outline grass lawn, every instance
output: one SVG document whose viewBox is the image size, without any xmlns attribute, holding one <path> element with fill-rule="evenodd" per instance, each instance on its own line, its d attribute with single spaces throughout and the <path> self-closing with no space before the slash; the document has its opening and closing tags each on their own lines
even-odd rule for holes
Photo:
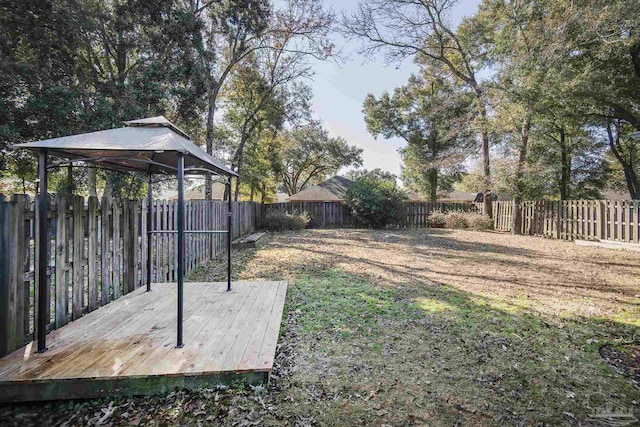
<svg viewBox="0 0 640 427">
<path fill-rule="evenodd" d="M 584 425 L 603 405 L 639 415 L 640 345 L 640 253 L 575 246 L 568 242 L 484 232 L 437 230 L 310 230 L 269 236 L 258 250 L 247 249 L 235 253 L 235 279 L 288 279 L 290 283 L 274 375 L 268 388 L 173 393 L 168 396 L 129 398 L 0 407 L 0 424 L 60 423 L 85 424 L 104 418 L 105 423 L 150 425 L 199 424 L 250 425 L 543 425 Z M 194 274 L 191 280 L 223 280 L 224 265 L 213 265 Z"/>
</svg>

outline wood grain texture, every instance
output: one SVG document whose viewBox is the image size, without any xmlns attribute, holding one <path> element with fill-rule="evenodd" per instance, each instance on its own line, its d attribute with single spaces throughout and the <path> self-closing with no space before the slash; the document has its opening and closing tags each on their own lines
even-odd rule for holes
<svg viewBox="0 0 640 427">
<path fill-rule="evenodd" d="M 65 398 L 69 396 L 92 396 L 162 392 L 168 382 L 188 383 L 190 378 L 237 378 L 236 374 L 248 374 L 263 381 L 272 369 L 287 289 L 287 282 L 235 282 L 231 292 L 226 292 L 226 283 L 185 283 L 185 347 L 180 349 L 175 348 L 176 332 L 176 285 L 172 283 L 155 283 L 151 293 L 141 288 L 48 334 L 48 352 L 38 354 L 33 342 L 0 359 L 0 401 L 32 400 Z"/>
</svg>

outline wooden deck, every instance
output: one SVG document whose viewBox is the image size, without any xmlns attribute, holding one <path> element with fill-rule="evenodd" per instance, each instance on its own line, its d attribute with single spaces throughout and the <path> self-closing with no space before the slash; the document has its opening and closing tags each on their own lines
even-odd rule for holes
<svg viewBox="0 0 640 427">
<path fill-rule="evenodd" d="M 184 320 L 184 348 L 176 349 L 176 285 L 172 283 L 154 284 L 150 293 L 141 288 L 49 334 L 47 338 L 48 351 L 41 354 L 35 352 L 36 344 L 31 343 L 0 360 L 0 402 L 81 398 L 123 394 L 149 394 L 166 392 L 176 388 L 210 388 L 216 385 L 236 382 L 265 383 L 272 369 L 288 282 L 278 282 L 234 282 L 232 292 L 226 292 L 226 283 L 185 283 Z"/>
</svg>

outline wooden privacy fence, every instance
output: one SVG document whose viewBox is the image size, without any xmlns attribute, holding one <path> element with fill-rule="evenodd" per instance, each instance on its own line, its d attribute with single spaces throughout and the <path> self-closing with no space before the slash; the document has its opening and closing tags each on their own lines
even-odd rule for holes
<svg viewBox="0 0 640 427">
<path fill-rule="evenodd" d="M 116 200 L 57 195 L 49 198 L 47 220 L 50 233 L 47 266 L 48 295 L 47 330 L 55 329 L 128 293 L 146 283 L 147 230 L 177 230 L 177 200 L 154 200 L 151 225 L 147 223 L 147 200 Z M 12 351 L 33 340 L 36 322 L 38 261 L 36 257 L 36 213 L 33 204 L 26 195 L 14 195 L 9 202 L 0 194 L 0 356 Z M 227 230 L 227 204 L 220 201 L 191 200 L 185 202 L 185 230 Z M 176 280 L 177 259 L 175 253 L 176 233 L 155 234 L 151 239 L 152 282 L 168 282 Z M 186 274 L 226 250 L 226 234 L 186 234 Z M 233 239 L 260 228 L 261 205 L 252 202 L 233 202 Z"/>
<path fill-rule="evenodd" d="M 305 212 L 311 217 L 310 228 L 344 228 L 357 226 L 348 207 L 341 202 L 287 202 L 284 203 L 263 204 L 263 215 L 280 212 L 280 213 L 299 214 Z M 398 223 L 390 224 L 390 228 L 422 227 L 426 227 L 429 214 L 434 211 L 446 212 L 451 211 L 477 211 L 477 206 L 472 203 L 440 203 L 418 202 L 409 202 L 405 204 L 405 212 L 402 218 Z"/>
<path fill-rule="evenodd" d="M 567 240 L 583 239 L 596 240 L 604 240 L 640 243 L 640 200 L 619 201 L 603 200 L 571 200 L 569 201 L 528 201 L 522 202 L 522 222 L 520 226 L 523 234 L 543 236 Z M 500 231 L 512 231 L 512 226 L 514 205 L 512 201 L 493 202 L 494 228 Z"/>
<path fill-rule="evenodd" d="M 640 243 L 640 201 L 582 200 L 569 201 L 522 201 L 522 223 L 520 224 L 523 234 L 544 236 L 567 240 L 584 239 L 597 239 Z M 311 218 L 310 228 L 337 228 L 357 226 L 348 207 L 341 202 L 288 202 L 263 205 L 263 215 L 277 212 L 290 214 L 307 212 Z M 482 213 L 483 207 L 482 203 L 444 203 L 410 202 L 405 204 L 405 213 L 400 222 L 390 225 L 391 228 L 427 227 L 428 215 L 434 211 L 448 212 L 453 211 L 477 212 Z M 499 231 L 511 231 L 514 205 L 512 201 L 493 201 L 494 228 Z"/>
</svg>

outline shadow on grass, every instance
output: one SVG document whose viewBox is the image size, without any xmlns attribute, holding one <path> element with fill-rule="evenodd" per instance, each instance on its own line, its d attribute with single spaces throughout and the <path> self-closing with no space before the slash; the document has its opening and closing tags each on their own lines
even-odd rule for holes
<svg viewBox="0 0 640 427">
<path fill-rule="evenodd" d="M 410 421 L 410 413 L 421 424 L 432 420 L 457 422 L 509 424 L 556 424 L 583 421 L 600 407 L 610 402 L 629 408 L 640 395 L 623 376 L 612 376 L 612 371 L 599 357 L 597 348 L 612 339 L 627 339 L 637 333 L 639 329 L 610 322 L 566 320 L 559 322 L 509 306 L 499 308 L 494 301 L 444 286 L 432 286 L 420 283 L 411 288 L 387 288 L 374 284 L 364 275 L 349 274 L 336 269 L 315 277 L 301 276 L 288 294 L 290 308 L 301 313 L 299 324 L 302 331 L 295 346 L 302 349 L 300 372 L 290 379 L 292 387 L 319 388 L 329 397 L 344 394 L 370 396 L 368 400 L 356 399 L 340 403 L 333 409 L 364 416 L 381 402 L 400 424 Z M 369 415 L 366 423 L 393 421 Z M 317 413 L 320 422 L 329 422 L 321 413 Z M 413 402 L 411 407 L 406 406 L 407 398 Z M 339 419 L 349 424 L 352 419 Z"/>
</svg>

